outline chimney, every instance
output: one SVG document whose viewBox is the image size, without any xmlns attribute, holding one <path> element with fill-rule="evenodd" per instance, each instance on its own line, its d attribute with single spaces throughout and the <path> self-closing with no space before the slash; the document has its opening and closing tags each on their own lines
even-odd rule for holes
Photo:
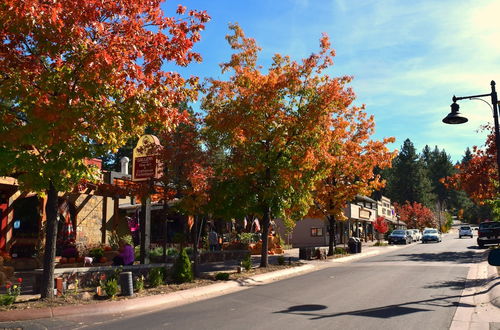
<svg viewBox="0 0 500 330">
<path fill-rule="evenodd" d="M 122 157 L 120 161 L 121 165 L 121 173 L 126 175 L 130 174 L 128 172 L 128 167 L 130 160 L 129 158 L 125 156 L 126 157 Z"/>
</svg>

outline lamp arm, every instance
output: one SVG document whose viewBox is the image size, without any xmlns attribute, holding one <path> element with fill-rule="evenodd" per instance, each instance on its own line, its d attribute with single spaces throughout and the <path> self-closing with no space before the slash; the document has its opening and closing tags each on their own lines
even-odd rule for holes
<svg viewBox="0 0 500 330">
<path fill-rule="evenodd" d="M 484 97 L 492 96 L 492 93 L 487 94 L 476 95 L 460 97 L 453 96 L 452 100 L 455 102 L 459 100 L 468 99 Z"/>
</svg>

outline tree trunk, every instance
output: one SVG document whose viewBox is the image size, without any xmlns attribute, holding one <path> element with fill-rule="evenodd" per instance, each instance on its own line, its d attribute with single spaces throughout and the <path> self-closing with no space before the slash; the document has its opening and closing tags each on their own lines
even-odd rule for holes
<svg viewBox="0 0 500 330">
<path fill-rule="evenodd" d="M 58 193 L 51 180 L 49 183 L 49 189 L 47 190 L 46 217 L 46 236 L 45 249 L 43 261 L 43 271 L 41 285 L 41 298 L 54 298 L 54 279 L 55 257 L 56 252 L 57 228 L 58 198 Z"/>
<path fill-rule="evenodd" d="M 193 248 L 193 270 L 194 276 L 195 278 L 199 278 L 200 274 L 199 267 L 200 259 L 198 246 L 199 244 L 200 231 L 199 227 L 201 227 L 198 220 L 198 216 L 194 216 L 194 226 L 193 224 L 195 234 Z"/>
<path fill-rule="evenodd" d="M 335 228 L 335 217 L 332 215 L 328 215 L 327 218 L 328 222 L 329 238 L 329 247 L 327 255 L 329 256 L 333 256 L 334 254 L 335 249 L 336 245 Z"/>
<path fill-rule="evenodd" d="M 262 229 L 262 243 L 261 260 L 260 267 L 267 267 L 268 265 L 268 241 L 269 229 L 271 213 L 270 207 L 266 205 L 263 209 L 263 215 L 261 227 Z"/>
<path fill-rule="evenodd" d="M 163 234 L 162 254 L 163 258 L 162 258 L 164 263 L 167 263 L 167 247 L 168 227 L 168 206 L 166 198 L 164 201 L 163 210 L 163 220 L 164 218 L 163 226 L 164 236 Z"/>
</svg>

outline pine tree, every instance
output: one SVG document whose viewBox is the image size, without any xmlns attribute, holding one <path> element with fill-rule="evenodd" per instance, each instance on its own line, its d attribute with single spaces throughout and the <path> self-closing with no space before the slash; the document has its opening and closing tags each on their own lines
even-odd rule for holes
<svg viewBox="0 0 500 330">
<path fill-rule="evenodd" d="M 428 207 L 433 207 L 435 195 L 432 192 L 432 186 L 427 174 L 427 170 L 425 166 L 425 162 L 419 157 L 413 144 L 408 138 L 403 143 L 401 150 L 398 155 L 393 161 L 392 168 L 385 172 L 385 178 L 387 181 L 387 193 L 391 200 L 403 205 L 406 201 L 413 202 L 418 202 L 423 204 Z"/>
</svg>

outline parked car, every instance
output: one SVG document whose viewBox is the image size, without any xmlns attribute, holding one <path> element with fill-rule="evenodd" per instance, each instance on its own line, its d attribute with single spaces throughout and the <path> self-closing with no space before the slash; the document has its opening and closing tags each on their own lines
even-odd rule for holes
<svg viewBox="0 0 500 330">
<path fill-rule="evenodd" d="M 408 229 L 408 230 L 410 233 L 412 238 L 412 242 L 418 241 L 417 240 L 417 234 L 415 233 L 415 229 Z"/>
<path fill-rule="evenodd" d="M 388 240 L 389 244 L 396 244 L 400 243 L 407 244 L 411 243 L 413 240 L 412 236 L 412 232 L 408 230 L 395 230 L 391 232 L 392 233 L 388 236 Z"/>
<path fill-rule="evenodd" d="M 421 240 L 422 236 L 422 234 L 420 230 L 418 229 L 410 229 L 413 233 L 412 238 L 413 236 L 413 241 L 416 242 Z"/>
<path fill-rule="evenodd" d="M 437 242 L 441 242 L 442 240 L 441 235 L 437 229 L 427 229 L 425 230 L 424 230 L 422 238 L 422 243 L 433 242 L 431 241 Z"/>
<path fill-rule="evenodd" d="M 472 238 L 473 238 L 473 231 L 471 227 L 472 226 L 461 226 L 459 229 L 459 238 L 463 238 L 461 237 L 466 236 Z"/>
<path fill-rule="evenodd" d="M 479 224 L 479 227 L 477 241 L 479 247 L 483 247 L 487 244 L 496 244 L 500 243 L 500 222 L 483 222 Z"/>
</svg>

